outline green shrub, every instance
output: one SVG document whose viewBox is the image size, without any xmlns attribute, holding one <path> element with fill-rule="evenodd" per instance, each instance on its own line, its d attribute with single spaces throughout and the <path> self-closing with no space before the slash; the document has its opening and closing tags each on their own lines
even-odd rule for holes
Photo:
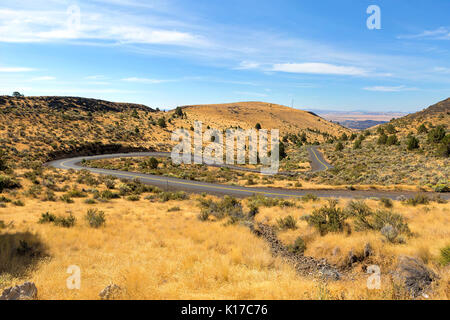
<svg viewBox="0 0 450 320">
<path fill-rule="evenodd" d="M 329 232 L 342 232 L 344 228 L 345 221 L 348 215 L 341 209 L 336 207 L 338 202 L 335 200 L 329 200 L 329 203 L 318 209 L 315 209 L 311 215 L 307 219 L 308 223 L 319 231 L 322 236 Z"/>
<path fill-rule="evenodd" d="M 447 134 L 441 141 L 437 148 L 437 152 L 439 156 L 445 157 L 449 157 L 450 155 L 450 134 Z"/>
<path fill-rule="evenodd" d="M 20 200 L 16 200 L 12 202 L 13 205 L 18 206 L 25 206 L 25 204 L 22 200 L 18 199 Z"/>
<path fill-rule="evenodd" d="M 126 198 L 128 201 L 138 201 L 140 200 L 140 196 L 138 195 L 131 195 Z"/>
<path fill-rule="evenodd" d="M 371 222 L 370 223 L 370 218 L 373 213 L 368 206 L 363 200 L 359 200 L 355 201 L 350 201 L 345 210 L 347 215 L 351 217 L 355 218 L 355 229 L 358 231 L 369 229 L 374 229 Z"/>
<path fill-rule="evenodd" d="M 434 191 L 437 192 L 441 193 L 450 192 L 450 186 L 446 184 L 439 184 L 434 187 Z"/>
<path fill-rule="evenodd" d="M 422 194 L 418 194 L 414 197 L 408 199 L 404 202 L 409 205 L 415 206 L 419 204 L 423 204 L 424 205 L 428 204 L 430 200 L 426 195 Z"/>
<path fill-rule="evenodd" d="M 390 123 L 386 125 L 386 131 L 391 134 L 395 134 L 397 132 L 394 126 L 392 126 L 394 125 Z"/>
<path fill-rule="evenodd" d="M 290 215 L 286 216 L 288 217 L 277 219 L 277 223 L 279 228 L 283 230 L 290 229 L 296 229 L 297 227 L 295 218 Z"/>
<path fill-rule="evenodd" d="M 208 216 L 212 215 L 218 219 L 222 219 L 226 217 L 233 217 L 239 219 L 244 219 L 245 217 L 243 210 L 242 205 L 240 201 L 233 197 L 228 196 L 224 196 L 224 198 L 216 202 L 210 199 L 206 200 L 206 199 L 198 199 L 203 214 Z"/>
<path fill-rule="evenodd" d="M 6 196 L 1 195 L 0 198 L 0 202 L 7 203 L 11 202 L 12 200 L 8 198 L 4 197 Z"/>
<path fill-rule="evenodd" d="M 427 133 L 428 133 L 428 129 L 426 128 L 425 124 L 421 124 L 417 129 L 418 134 Z"/>
<path fill-rule="evenodd" d="M 68 203 L 74 203 L 74 200 L 72 200 L 69 194 L 64 194 L 60 197 L 61 201 Z"/>
<path fill-rule="evenodd" d="M 446 134 L 444 126 L 440 125 L 430 130 L 430 132 L 428 134 L 428 138 L 429 142 L 434 143 L 438 143 L 444 138 Z"/>
<path fill-rule="evenodd" d="M 297 237 L 293 244 L 288 246 L 288 250 L 293 253 L 296 254 L 303 254 L 306 249 L 306 245 L 304 241 L 301 237 Z"/>
<path fill-rule="evenodd" d="M 252 217 L 256 216 L 259 212 L 259 208 L 258 207 L 254 205 L 250 205 L 249 208 L 249 216 Z"/>
<path fill-rule="evenodd" d="M 450 263 L 450 245 L 448 245 L 440 250 L 440 262 L 445 266 L 449 265 Z"/>
<path fill-rule="evenodd" d="M 68 217 L 64 217 L 60 216 L 55 219 L 54 223 L 55 225 L 67 228 L 73 227 L 75 225 L 76 219 L 71 213 Z"/>
<path fill-rule="evenodd" d="M 148 164 L 149 168 L 154 169 L 156 169 L 157 168 L 159 163 L 157 159 L 153 157 L 152 157 L 148 160 Z"/>
<path fill-rule="evenodd" d="M 393 206 L 393 201 L 391 199 L 387 198 L 380 198 L 379 201 L 383 204 L 385 208 L 392 208 Z"/>
<path fill-rule="evenodd" d="M 82 191 L 77 189 L 73 189 L 71 190 L 66 194 L 70 197 L 73 198 L 82 198 L 88 196 Z"/>
<path fill-rule="evenodd" d="M 42 214 L 40 219 L 39 219 L 38 223 L 42 224 L 45 223 L 54 223 L 56 219 L 56 216 L 53 214 L 51 214 L 48 212 Z"/>
<path fill-rule="evenodd" d="M 358 138 L 354 143 L 353 148 L 355 149 L 359 149 L 361 148 L 362 140 Z"/>
<path fill-rule="evenodd" d="M 94 228 L 98 228 L 104 225 L 106 221 L 104 212 L 97 209 L 89 209 L 86 214 L 85 218 L 87 221 L 90 227 Z"/>
<path fill-rule="evenodd" d="M 396 135 L 394 134 L 392 135 L 391 135 L 387 138 L 386 145 L 390 146 L 395 145 L 399 144 L 398 143 L 398 139 Z"/>
<path fill-rule="evenodd" d="M 207 221 L 209 217 L 209 213 L 207 211 L 203 211 L 198 215 L 198 219 L 202 221 Z"/>
<path fill-rule="evenodd" d="M 383 132 L 379 137 L 377 141 L 378 144 L 383 145 L 387 143 L 388 136 Z"/>
<path fill-rule="evenodd" d="M 182 191 L 177 191 L 179 192 L 163 192 L 158 195 L 159 198 L 161 202 L 166 202 L 170 200 L 184 200 L 189 199 L 189 198 L 188 194 Z"/>
<path fill-rule="evenodd" d="M 96 202 L 94 199 L 90 198 L 87 199 L 83 202 L 86 204 L 95 204 Z"/>
<path fill-rule="evenodd" d="M 6 189 L 14 189 L 19 188 L 21 187 L 20 183 L 11 177 L 3 175 L 0 175 L 0 192 L 1 192 Z"/>
<path fill-rule="evenodd" d="M 419 147 L 419 141 L 416 137 L 412 136 L 409 136 L 407 140 L 407 149 L 410 150 L 418 149 Z"/>
<path fill-rule="evenodd" d="M 181 210 L 179 206 L 174 206 L 176 207 L 172 207 L 167 210 L 169 212 L 176 212 Z"/>
<path fill-rule="evenodd" d="M 105 190 L 101 192 L 100 193 L 100 198 L 107 200 L 113 199 L 117 199 L 120 198 L 120 194 L 118 193 L 113 192 L 109 190 Z"/>
<path fill-rule="evenodd" d="M 160 118 L 157 121 L 158 126 L 160 126 L 162 128 L 166 128 L 167 126 L 166 122 L 164 117 Z"/>
<path fill-rule="evenodd" d="M 309 193 L 301 197 L 301 200 L 304 202 L 313 201 L 317 201 L 318 199 L 318 197 L 316 195 Z"/>
<path fill-rule="evenodd" d="M 402 215 L 386 210 L 378 210 L 374 213 L 372 226 L 376 230 L 380 230 L 387 225 L 391 225 L 394 228 L 399 232 L 407 235 L 411 235 L 409 227 Z"/>
<path fill-rule="evenodd" d="M 338 142 L 336 146 L 335 151 L 342 151 L 344 148 L 343 144 L 340 142 Z"/>
</svg>

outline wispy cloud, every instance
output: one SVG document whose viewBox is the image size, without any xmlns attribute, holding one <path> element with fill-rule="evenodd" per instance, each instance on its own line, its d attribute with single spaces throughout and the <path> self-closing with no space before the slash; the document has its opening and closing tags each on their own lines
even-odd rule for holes
<svg viewBox="0 0 450 320">
<path fill-rule="evenodd" d="M 433 30 L 426 30 L 417 34 L 405 35 L 401 35 L 396 38 L 400 39 L 423 39 L 444 40 L 450 40 L 450 28 L 448 27 L 443 27 L 443 26 Z"/>
<path fill-rule="evenodd" d="M 238 70 L 255 69 L 259 68 L 260 66 L 260 64 L 256 62 L 246 61 L 242 61 L 239 65 L 239 66 L 234 69 Z"/>
<path fill-rule="evenodd" d="M 26 10 L 0 9 L 0 42 L 10 42 L 17 43 L 71 41 L 76 40 L 95 42 L 102 42 L 106 41 L 117 44 L 156 44 L 186 46 L 202 46 L 207 41 L 200 36 L 187 31 L 182 31 L 170 29 L 164 29 L 164 25 L 157 26 L 151 25 L 140 19 L 123 14 L 117 15 L 101 12 L 81 11 L 79 18 L 80 23 L 63 7 L 56 10 L 40 11 Z"/>
<path fill-rule="evenodd" d="M 89 75 L 91 76 L 86 76 L 85 79 L 90 80 L 102 80 L 107 79 L 107 77 L 103 75 Z"/>
<path fill-rule="evenodd" d="M 435 67 L 433 70 L 438 73 L 450 74 L 450 68 L 444 67 Z"/>
<path fill-rule="evenodd" d="M 153 79 L 146 78 L 131 77 L 127 78 L 121 79 L 122 81 L 138 83 L 155 84 L 169 82 L 173 82 L 174 80 Z"/>
<path fill-rule="evenodd" d="M 365 75 L 369 72 L 366 70 L 358 67 L 348 66 L 342 66 L 325 63 L 286 63 L 282 64 L 274 64 L 271 71 L 276 71 L 293 73 L 310 74 L 320 74 L 337 75 L 341 75 L 360 76 Z"/>
<path fill-rule="evenodd" d="M 9 73 L 16 73 L 27 72 L 34 71 L 36 70 L 32 68 L 22 67 L 0 67 L 0 72 Z"/>
<path fill-rule="evenodd" d="M 238 94 L 243 96 L 258 97 L 268 97 L 268 94 L 264 93 L 255 92 L 241 91 L 236 91 L 235 94 Z"/>
<path fill-rule="evenodd" d="M 387 92 L 395 92 L 410 91 L 414 91 L 418 90 L 418 88 L 403 86 L 405 85 L 400 85 L 402 86 L 378 86 L 366 87 L 362 89 L 368 91 Z"/>
<path fill-rule="evenodd" d="M 48 81 L 55 80 L 56 78 L 52 76 L 43 76 L 39 77 L 36 77 L 31 79 L 31 81 Z"/>
</svg>

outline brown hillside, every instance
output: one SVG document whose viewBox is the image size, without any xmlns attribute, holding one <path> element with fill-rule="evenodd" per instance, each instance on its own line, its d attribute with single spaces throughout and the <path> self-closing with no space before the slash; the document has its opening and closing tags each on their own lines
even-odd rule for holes
<svg viewBox="0 0 450 320">
<path fill-rule="evenodd" d="M 281 105 L 262 102 L 235 102 L 237 103 L 184 106 L 183 111 L 191 118 L 208 123 L 212 126 L 219 128 L 235 126 L 239 126 L 245 129 L 250 128 L 254 128 L 257 123 L 261 124 L 262 128 L 269 129 L 280 129 L 280 134 L 293 133 L 297 133 L 301 131 L 309 131 L 312 133 L 318 131 L 336 136 L 345 132 L 348 133 L 352 131 L 339 125 L 328 121 L 312 113 L 305 111 L 291 108 Z M 319 137 L 316 138 L 320 141 L 324 140 Z"/>
<path fill-rule="evenodd" d="M 448 127 L 450 124 L 450 98 L 447 99 L 430 106 L 423 110 L 418 112 L 407 115 L 401 118 L 396 119 L 391 122 L 398 130 L 404 133 L 415 132 L 415 131 L 419 125 L 424 124 L 428 127 L 431 127 L 439 125 L 443 125 Z"/>
<path fill-rule="evenodd" d="M 168 112 L 156 111 L 143 105 L 126 103 L 117 103 L 100 100 L 75 97 L 20 97 L 0 96 L 0 148 L 6 155 L 20 165 L 30 166 L 33 161 L 42 162 L 54 157 L 62 157 L 66 154 L 71 155 L 119 151 L 123 152 L 132 149 L 151 149 L 170 152 L 172 143 L 171 132 L 177 128 L 190 129 L 196 120 L 204 121 L 204 131 L 208 126 L 223 129 L 231 127 L 252 128 L 259 122 L 266 129 L 279 128 L 281 136 L 291 133 L 299 134 L 305 133 L 309 142 L 322 142 L 330 135 L 336 136 L 349 130 L 307 112 L 273 104 L 258 102 L 245 102 L 231 104 L 183 107 L 183 117 L 177 116 L 174 110 Z M 161 124 L 161 118 L 165 118 L 165 126 Z"/>
</svg>

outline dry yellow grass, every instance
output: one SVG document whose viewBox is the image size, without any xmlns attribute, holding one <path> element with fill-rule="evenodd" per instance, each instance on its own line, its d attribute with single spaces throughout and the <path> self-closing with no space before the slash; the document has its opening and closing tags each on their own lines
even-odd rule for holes
<svg viewBox="0 0 450 320">
<path fill-rule="evenodd" d="M 383 273 L 381 290 L 367 290 L 366 285 L 367 275 L 356 269 L 352 276 L 341 281 L 325 283 L 314 279 L 299 276 L 291 265 L 271 255 L 268 244 L 254 235 L 245 227 L 237 225 L 225 226 L 223 222 L 202 222 L 196 218 L 200 210 L 195 199 L 162 203 L 145 200 L 134 202 L 119 199 L 93 205 L 84 204 L 83 199 L 75 199 L 75 203 L 48 202 L 20 197 L 26 203 L 25 207 L 10 206 L 0 209 L 0 219 L 7 224 L 14 221 L 14 228 L 0 231 L 2 235 L 28 231 L 39 236 L 42 242 L 47 248 L 49 256 L 20 277 L 0 276 L 0 288 L 28 280 L 36 283 L 40 299 L 99 299 L 98 294 L 107 284 L 116 283 L 125 290 L 119 298 L 126 299 L 391 299 L 400 297 L 387 274 Z M 366 242 L 370 242 L 376 252 L 372 262 L 380 264 L 383 272 L 392 269 L 396 255 L 403 254 L 429 258 L 428 265 L 439 273 L 441 280 L 435 288 L 432 298 L 447 299 L 449 294 L 448 281 L 450 277 L 448 269 L 439 269 L 434 263 L 439 249 L 447 244 L 450 237 L 449 204 L 435 204 L 428 206 L 406 207 L 396 202 L 394 209 L 407 217 L 412 231 L 417 233 L 417 237 L 409 239 L 405 245 L 395 245 L 382 242 L 380 234 L 368 232 L 356 232 L 349 236 L 341 234 L 330 234 L 322 238 L 304 222 L 298 221 L 298 230 L 281 232 L 279 237 L 288 244 L 301 234 L 308 246 L 306 254 L 316 257 L 324 257 L 335 263 L 339 263 L 350 249 L 361 251 Z M 303 208 L 262 208 L 256 219 L 274 225 L 276 219 L 290 214 L 297 218 L 324 204 L 325 200 L 314 202 L 298 202 Z M 77 219 L 76 225 L 69 229 L 47 224 L 38 224 L 39 216 L 46 211 L 59 215 L 73 214 Z M 94 207 L 106 213 L 106 226 L 98 229 L 91 229 L 83 218 L 87 210 Z M 67 269 L 68 265 L 77 265 L 81 268 L 82 280 L 80 291 L 66 289 Z M 341 253 L 334 256 L 330 253 L 338 245 Z M 167 212 L 173 206 L 181 207 L 181 211 Z M 370 206 L 377 207 L 379 202 L 368 201 Z"/>
</svg>

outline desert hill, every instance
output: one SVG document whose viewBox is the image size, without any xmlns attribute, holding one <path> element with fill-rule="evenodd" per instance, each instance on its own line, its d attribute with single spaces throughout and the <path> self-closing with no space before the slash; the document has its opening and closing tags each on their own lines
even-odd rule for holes
<svg viewBox="0 0 450 320">
<path fill-rule="evenodd" d="M 231 127 L 254 128 L 257 122 L 265 129 L 279 128 L 281 137 L 287 134 L 305 135 L 309 143 L 325 141 L 330 135 L 335 137 L 349 130 L 321 118 L 311 113 L 278 105 L 260 102 L 244 102 L 231 104 L 192 106 L 182 107 L 182 116 L 175 110 L 166 112 L 158 111 L 143 105 L 127 103 L 119 103 L 76 97 L 20 97 L 0 96 L 0 147 L 7 157 L 20 165 L 30 166 L 33 161 L 41 162 L 68 154 L 99 153 L 106 146 L 106 152 L 145 149 L 167 151 L 171 150 L 171 132 L 177 128 L 192 129 L 195 120 L 203 121 L 205 131 L 208 126 L 223 129 Z"/>
<path fill-rule="evenodd" d="M 310 112 L 296 109 L 281 105 L 262 102 L 236 102 L 236 103 L 201 105 L 184 106 L 182 109 L 189 117 L 208 123 L 213 127 L 221 128 L 225 127 L 239 126 L 245 129 L 250 128 L 254 128 L 258 122 L 262 128 L 271 129 L 280 128 L 280 134 L 297 133 L 301 131 L 308 131 L 311 133 L 327 133 L 334 136 L 338 136 L 344 133 L 350 133 L 351 131 L 335 123 L 330 122 Z M 320 142 L 324 140 L 318 136 L 311 135 L 313 139 L 317 138 Z"/>
<path fill-rule="evenodd" d="M 416 128 L 423 124 L 428 125 L 428 127 L 432 127 L 440 125 L 449 126 L 450 122 L 450 98 L 447 99 L 430 106 L 421 111 L 415 113 L 409 114 L 403 117 L 395 119 L 390 122 L 395 126 L 401 131 L 408 132 L 412 130 L 414 133 Z"/>
<path fill-rule="evenodd" d="M 7 108 L 21 108 L 32 108 L 47 107 L 51 109 L 63 111 L 73 111 L 78 110 L 94 112 L 123 112 L 132 109 L 147 111 L 154 111 L 154 110 L 146 106 L 139 104 L 126 103 L 112 102 L 96 99 L 77 97 L 44 96 L 28 97 L 20 97 L 0 96 L 0 106 Z"/>
</svg>

